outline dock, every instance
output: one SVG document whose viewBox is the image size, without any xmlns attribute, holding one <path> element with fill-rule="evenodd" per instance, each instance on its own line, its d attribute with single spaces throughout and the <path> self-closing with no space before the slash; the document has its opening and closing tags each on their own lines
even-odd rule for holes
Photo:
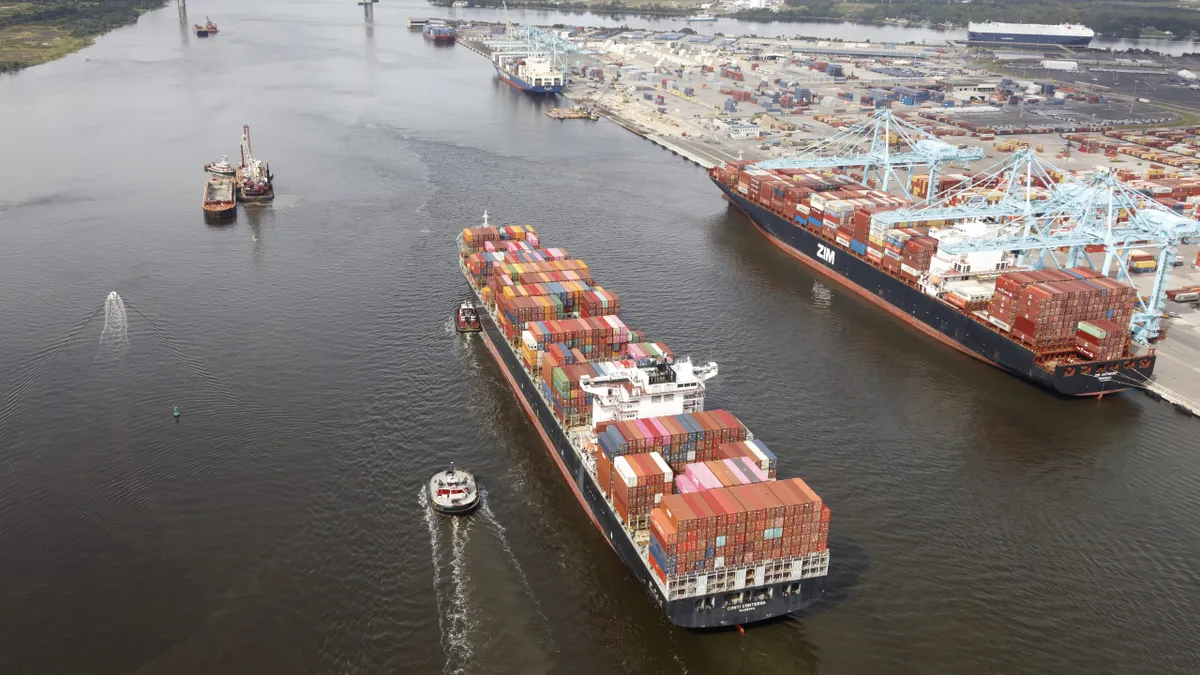
<svg viewBox="0 0 1200 675">
<path fill-rule="evenodd" d="M 590 108 L 574 107 L 565 109 L 559 108 L 554 108 L 543 113 L 550 118 L 559 120 L 576 119 L 586 119 L 594 121 L 599 120 L 599 115 Z"/>
</svg>

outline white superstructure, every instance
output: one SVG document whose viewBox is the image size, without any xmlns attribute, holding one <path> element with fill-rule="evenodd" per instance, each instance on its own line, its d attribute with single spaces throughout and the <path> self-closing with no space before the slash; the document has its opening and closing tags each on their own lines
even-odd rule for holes
<svg viewBox="0 0 1200 675">
<path fill-rule="evenodd" d="M 718 374 L 716 362 L 696 366 L 687 358 L 672 363 L 664 362 L 648 366 L 626 368 L 601 377 L 581 377 L 580 388 L 593 396 L 592 424 L 618 420 L 627 420 L 704 411 L 705 382 Z"/>
<path fill-rule="evenodd" d="M 968 33 L 976 33 L 1010 35 L 1022 35 L 1073 38 L 1092 38 L 1096 34 L 1093 30 L 1081 24 L 1060 24 L 1056 25 L 1042 24 L 1030 24 L 995 22 L 969 22 L 968 27 Z"/>
</svg>

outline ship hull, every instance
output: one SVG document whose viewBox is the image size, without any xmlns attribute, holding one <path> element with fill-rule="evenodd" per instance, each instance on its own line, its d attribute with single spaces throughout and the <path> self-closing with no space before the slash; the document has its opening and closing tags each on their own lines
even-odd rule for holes
<svg viewBox="0 0 1200 675">
<path fill-rule="evenodd" d="M 427 33 L 423 33 L 425 39 L 441 44 L 455 43 L 455 35 L 431 35 Z"/>
<path fill-rule="evenodd" d="M 1082 47 L 1088 46 L 1093 37 L 1085 36 L 1009 33 L 992 33 L 968 31 L 968 42 L 974 44 L 1033 45 L 1056 45 Z"/>
<path fill-rule="evenodd" d="M 535 86 L 512 74 L 502 68 L 498 65 L 494 65 L 495 69 L 501 80 L 510 86 L 520 91 L 532 94 L 555 95 L 561 93 L 565 87 L 561 85 L 553 86 Z"/>
<path fill-rule="evenodd" d="M 480 310 L 479 316 L 486 345 L 540 436 L 546 449 L 593 524 L 673 624 L 688 628 L 721 628 L 753 623 L 801 611 L 820 598 L 824 589 L 825 577 L 817 577 L 770 586 L 747 588 L 744 593 L 770 589 L 769 597 L 727 608 L 724 602 L 731 593 L 725 592 L 668 601 L 654 577 L 653 573 L 625 532 L 618 515 L 602 495 L 599 486 L 583 464 L 549 406 L 488 312 Z M 478 307 L 484 307 L 475 289 L 471 287 Z M 710 599 L 714 607 L 701 610 L 699 606 Z M 783 588 L 791 586 L 791 593 L 785 593 Z"/>
<path fill-rule="evenodd" d="M 1051 370 L 1036 364 L 1033 352 L 990 326 L 965 314 L 877 267 L 869 261 L 754 203 L 730 187 L 714 180 L 724 193 L 768 239 L 808 265 L 854 291 L 941 342 L 1032 383 L 1064 396 L 1102 396 L 1145 384 L 1153 374 L 1154 354 L 1095 363 L 1059 366 Z"/>
</svg>

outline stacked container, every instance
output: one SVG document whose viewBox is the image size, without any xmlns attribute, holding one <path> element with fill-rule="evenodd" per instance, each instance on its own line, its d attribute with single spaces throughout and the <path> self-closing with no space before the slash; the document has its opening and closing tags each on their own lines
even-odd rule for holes
<svg viewBox="0 0 1200 675">
<path fill-rule="evenodd" d="M 615 316 L 601 316 L 578 319 L 571 319 L 556 321 L 535 321 L 526 326 L 529 335 L 538 350 L 544 351 L 549 344 L 562 343 L 571 348 L 577 348 L 592 360 L 602 360 L 620 357 L 630 339 L 630 332 L 620 318 Z"/>
<path fill-rule="evenodd" d="M 1152 273 L 1156 271 L 1157 267 L 1157 259 L 1151 254 L 1139 249 L 1135 249 L 1129 252 L 1128 261 L 1130 273 Z"/>
<path fill-rule="evenodd" d="M 722 459 L 740 457 L 748 458 L 758 466 L 760 470 L 766 473 L 768 479 L 772 480 L 776 479 L 777 463 L 777 457 L 762 440 L 756 439 L 752 441 L 739 441 L 720 445 L 717 449 L 717 456 Z"/>
<path fill-rule="evenodd" d="M 1122 358 L 1127 351 L 1130 340 L 1130 331 L 1127 324 L 1123 327 L 1115 322 L 1101 319 L 1102 320 L 1083 321 L 1078 324 L 1075 340 L 1076 351 L 1083 357 L 1093 361 L 1104 361 Z"/>
<path fill-rule="evenodd" d="M 829 512 L 816 494 L 799 477 L 782 481 L 774 481 L 667 496 L 651 515 L 651 561 L 656 573 L 663 580 L 673 576 L 747 566 L 764 561 L 799 557 L 827 549 Z"/>
<path fill-rule="evenodd" d="M 653 452 L 648 454 L 619 456 L 612 460 L 611 470 L 613 503 L 622 521 L 631 529 L 648 529 L 651 510 L 659 504 L 665 495 L 670 495 L 673 491 L 674 474 L 659 453 Z"/>
<path fill-rule="evenodd" d="M 590 317 L 619 314 L 621 307 L 619 296 L 600 287 L 596 287 L 583 295 L 579 306 L 581 316 Z"/>
<path fill-rule="evenodd" d="M 748 457 L 736 457 L 704 462 L 690 463 L 685 466 L 683 473 L 676 478 L 676 488 L 680 494 L 763 482 L 769 479 L 768 474 L 764 471 Z"/>
<path fill-rule="evenodd" d="M 910 281 L 915 281 L 921 274 L 929 270 L 932 259 L 938 248 L 938 241 L 934 238 L 923 234 L 909 237 L 905 242 L 902 249 L 900 270 L 902 276 Z"/>
<path fill-rule="evenodd" d="M 747 433 L 746 429 L 734 416 L 723 410 L 646 418 L 612 423 L 597 435 L 600 452 L 611 458 L 631 454 L 659 452 L 675 472 L 682 471 L 687 463 L 717 459 L 717 449 L 721 444 L 745 440 Z"/>
</svg>

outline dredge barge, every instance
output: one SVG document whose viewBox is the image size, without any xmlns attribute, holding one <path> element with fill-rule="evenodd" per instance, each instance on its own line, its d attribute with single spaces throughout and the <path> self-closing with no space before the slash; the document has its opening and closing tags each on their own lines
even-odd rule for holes
<svg viewBox="0 0 1200 675">
<path fill-rule="evenodd" d="M 828 532 L 831 511 L 801 478 L 777 478 L 776 455 L 730 413 L 704 410 L 706 383 L 718 374 L 717 365 L 678 358 L 662 343 L 651 343 L 619 319 L 620 299 L 594 283 L 588 265 L 557 248 L 544 248 L 531 226 L 488 226 L 485 213 L 485 226 L 465 229 L 459 237 L 460 265 L 475 298 L 485 343 L 572 491 L 596 528 L 672 623 L 692 629 L 741 625 L 804 610 L 821 597 L 829 567 Z"/>
</svg>

